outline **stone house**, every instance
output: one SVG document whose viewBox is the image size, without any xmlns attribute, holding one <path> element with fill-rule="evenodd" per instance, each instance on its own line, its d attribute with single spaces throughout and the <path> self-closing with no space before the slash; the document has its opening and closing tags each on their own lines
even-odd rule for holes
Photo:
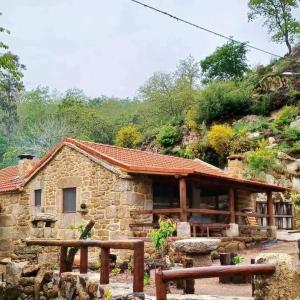
<svg viewBox="0 0 300 300">
<path fill-rule="evenodd" d="M 129 149 L 66 138 L 41 160 L 35 160 L 29 155 L 21 155 L 18 165 L 0 170 L 0 257 L 6 257 L 23 249 L 22 238 L 52 238 L 69 239 L 75 237 L 74 227 L 85 224 L 92 219 L 96 221 L 93 231 L 93 238 L 102 240 L 130 238 L 136 235 L 136 231 L 147 230 L 157 216 L 162 214 L 178 218 L 183 224 L 198 216 L 199 223 L 238 223 L 242 208 L 256 208 L 251 194 L 259 192 L 267 193 L 269 225 L 274 225 L 272 192 L 282 192 L 284 188 L 262 182 L 242 179 L 240 175 L 240 165 L 241 161 L 239 157 L 231 157 L 229 161 L 229 173 L 197 159 L 193 160 Z"/>
</svg>

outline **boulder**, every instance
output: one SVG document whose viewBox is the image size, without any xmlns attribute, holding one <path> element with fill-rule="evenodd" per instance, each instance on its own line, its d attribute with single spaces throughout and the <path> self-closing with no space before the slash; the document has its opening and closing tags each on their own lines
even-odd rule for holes
<svg viewBox="0 0 300 300">
<path fill-rule="evenodd" d="M 299 261 L 293 260 L 291 256 L 287 254 L 283 253 L 264 253 L 259 255 L 256 259 L 256 264 L 271 264 L 275 265 L 276 269 L 275 273 L 269 276 L 263 275 L 254 277 L 254 297 L 256 300 L 271 299 L 285 299 L 294 300 L 299 299 L 300 291 L 300 265 Z"/>
<path fill-rule="evenodd" d="M 221 241 L 220 239 L 212 238 L 193 238 L 189 239 L 179 240 L 175 242 L 175 250 L 181 252 L 183 252 L 189 254 L 207 254 L 214 250 L 216 250 L 219 245 Z"/>
</svg>

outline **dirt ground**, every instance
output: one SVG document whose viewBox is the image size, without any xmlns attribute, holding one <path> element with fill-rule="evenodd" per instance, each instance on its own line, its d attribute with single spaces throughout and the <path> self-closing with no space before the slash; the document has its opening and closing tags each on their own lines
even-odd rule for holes
<svg viewBox="0 0 300 300">
<path fill-rule="evenodd" d="M 199 279 L 195 280 L 195 294 L 206 295 L 230 296 L 245 297 L 251 297 L 252 292 L 251 288 L 251 284 L 220 284 L 218 278 L 209 278 L 207 279 Z M 288 242 L 278 241 L 275 243 L 271 243 L 249 250 L 240 251 L 238 254 L 244 258 L 243 264 L 250 264 L 251 258 L 255 258 L 258 254 L 263 253 L 272 252 L 281 253 L 285 253 L 299 257 L 298 256 L 298 248 L 296 242 Z M 120 275 L 110 277 L 112 282 L 131 282 L 132 278 L 131 275 L 118 274 Z M 151 273 L 151 284 L 146 286 L 145 287 L 145 293 L 149 295 L 155 295 L 154 276 L 154 270 Z M 182 294 L 182 291 L 175 288 L 171 286 L 171 293 Z M 215 265 L 219 265 L 219 260 L 215 260 L 213 264 Z"/>
</svg>

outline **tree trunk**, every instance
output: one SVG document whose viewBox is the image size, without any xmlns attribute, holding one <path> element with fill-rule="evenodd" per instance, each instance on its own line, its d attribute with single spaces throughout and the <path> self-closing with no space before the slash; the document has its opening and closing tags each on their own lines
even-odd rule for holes
<svg viewBox="0 0 300 300">
<path fill-rule="evenodd" d="M 74 261 L 75 256 L 79 249 L 78 247 L 71 247 L 68 251 L 68 253 L 66 261 L 66 271 L 68 272 L 72 272 L 72 268 Z M 86 226 L 79 238 L 81 240 L 86 239 L 91 230 L 95 224 L 95 222 L 94 220 L 90 220 L 88 224 Z"/>
</svg>

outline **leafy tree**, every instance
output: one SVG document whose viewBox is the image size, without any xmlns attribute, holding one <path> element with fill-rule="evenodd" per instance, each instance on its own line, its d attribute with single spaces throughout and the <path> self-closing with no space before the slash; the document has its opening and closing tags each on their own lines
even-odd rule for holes
<svg viewBox="0 0 300 300">
<path fill-rule="evenodd" d="M 149 128 L 155 128 L 163 124 L 169 123 L 173 119 L 183 116 L 190 107 L 198 101 L 199 93 L 196 88 L 199 76 L 199 69 L 197 69 L 194 61 L 190 56 L 188 59 L 181 61 L 177 69 L 174 73 L 155 73 L 140 89 L 140 95 L 143 102 L 140 109 L 141 121 L 145 130 L 149 130 Z"/>
<path fill-rule="evenodd" d="M 23 89 L 23 85 L 21 80 L 23 76 L 22 72 L 25 67 L 19 61 L 19 57 L 8 51 L 9 47 L 7 45 L 0 41 L 0 110 L 2 110 L 1 119 L 5 126 L 5 134 L 9 135 L 12 133 L 13 127 L 17 120 L 17 113 L 16 109 L 17 97 L 18 92 Z M 0 33 L 5 33 L 9 34 L 10 32 L 4 28 L 0 26 Z"/>
<path fill-rule="evenodd" d="M 242 79 L 245 73 L 248 69 L 246 54 L 247 52 L 246 43 L 237 43 L 233 41 L 230 41 L 222 46 L 217 48 L 214 53 L 208 56 L 200 62 L 200 64 L 202 71 L 203 82 L 206 83 L 213 80 L 238 80 Z"/>
<path fill-rule="evenodd" d="M 121 128 L 118 132 L 116 138 L 116 145 L 123 147 L 130 148 L 132 148 L 141 143 L 142 139 L 142 135 L 136 126 L 130 125 L 129 125 Z"/>
<path fill-rule="evenodd" d="M 242 82 L 224 81 L 214 81 L 205 86 L 201 93 L 200 98 L 198 105 L 198 123 L 202 123 L 204 121 L 211 121 L 217 119 L 227 118 L 234 115 L 240 114 L 244 114 L 248 112 L 250 108 L 250 99 L 251 91 L 252 87 L 246 85 Z"/>
<path fill-rule="evenodd" d="M 288 49 L 288 54 L 290 55 L 292 51 L 292 45 L 296 37 L 300 32 L 300 23 L 297 19 L 292 16 L 292 9 L 297 8 L 299 3 L 299 0 L 249 0 L 248 5 L 250 9 L 248 16 L 249 21 L 253 21 L 255 19 L 260 16 L 264 18 L 264 24 L 272 35 L 271 37 L 274 42 L 281 43 L 285 43 Z"/>
</svg>

